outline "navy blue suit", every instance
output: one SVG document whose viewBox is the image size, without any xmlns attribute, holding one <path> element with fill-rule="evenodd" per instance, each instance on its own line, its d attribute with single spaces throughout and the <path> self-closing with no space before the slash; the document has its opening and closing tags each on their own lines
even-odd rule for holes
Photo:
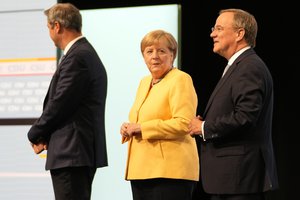
<svg viewBox="0 0 300 200">
<path fill-rule="evenodd" d="M 258 193 L 278 188 L 277 174 L 272 142 L 273 89 L 273 81 L 270 73 L 265 64 L 258 56 L 253 49 L 249 49 L 244 52 L 235 60 L 222 79 L 221 78 L 211 95 L 203 115 L 205 121 L 204 128 L 204 134 L 206 141 L 201 140 L 200 161 L 202 185 L 205 192 L 215 194 L 235 194 Z"/>
<path fill-rule="evenodd" d="M 79 167 L 86 166 L 95 168 L 108 166 L 105 132 L 105 107 L 107 91 L 107 76 L 106 71 L 101 61 L 96 52 L 86 38 L 81 38 L 73 44 L 58 67 L 51 81 L 48 92 L 44 101 L 42 116 L 33 124 L 28 133 L 29 140 L 33 143 L 40 141 L 47 141 L 48 147 L 46 165 L 46 170 L 50 170 L 67 167 Z"/>
</svg>

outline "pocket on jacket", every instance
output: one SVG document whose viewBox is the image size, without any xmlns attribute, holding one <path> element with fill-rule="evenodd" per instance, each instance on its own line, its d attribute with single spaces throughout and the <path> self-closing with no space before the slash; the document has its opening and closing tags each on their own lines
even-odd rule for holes
<svg viewBox="0 0 300 200">
<path fill-rule="evenodd" d="M 216 153 L 217 158 L 218 157 L 229 156 L 240 156 L 245 154 L 245 150 L 244 146 L 234 146 L 232 147 L 227 147 L 219 148 Z"/>
</svg>

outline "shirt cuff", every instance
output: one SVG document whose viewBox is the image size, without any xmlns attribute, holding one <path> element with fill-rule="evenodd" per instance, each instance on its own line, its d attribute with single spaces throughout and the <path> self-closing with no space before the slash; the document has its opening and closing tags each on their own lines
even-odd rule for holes
<svg viewBox="0 0 300 200">
<path fill-rule="evenodd" d="M 204 127 L 205 121 L 203 121 L 201 129 L 202 129 L 201 132 L 202 130 L 202 134 L 199 135 L 203 138 L 203 141 L 207 141 L 205 139 Z"/>
</svg>

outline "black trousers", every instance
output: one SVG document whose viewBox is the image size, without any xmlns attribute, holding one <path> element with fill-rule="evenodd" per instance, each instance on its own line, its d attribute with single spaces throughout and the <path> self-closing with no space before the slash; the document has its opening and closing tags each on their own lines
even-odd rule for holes
<svg viewBox="0 0 300 200">
<path fill-rule="evenodd" d="M 84 166 L 86 167 L 69 167 L 57 169 L 50 170 L 52 181 L 55 196 L 55 200 L 90 200 L 91 196 L 92 184 L 93 180 L 96 170 L 96 168 L 90 167 Z"/>
<path fill-rule="evenodd" d="M 253 194 L 241 194 L 227 195 L 229 194 L 225 195 L 211 195 L 211 196 L 210 200 L 265 200 L 266 198 L 265 199 L 265 194 L 263 193 L 255 193 Z"/>
<path fill-rule="evenodd" d="M 154 178 L 156 179 L 135 180 L 131 180 L 131 186 L 132 190 L 133 200 L 192 200 L 193 191 L 195 187 L 196 183 L 195 181 L 176 179 Z"/>
</svg>

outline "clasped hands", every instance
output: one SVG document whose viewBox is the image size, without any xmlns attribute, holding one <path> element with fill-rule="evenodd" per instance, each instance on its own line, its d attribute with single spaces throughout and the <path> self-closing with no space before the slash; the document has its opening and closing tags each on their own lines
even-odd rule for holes
<svg viewBox="0 0 300 200">
<path fill-rule="evenodd" d="M 129 138 L 133 136 L 133 135 L 140 134 L 141 132 L 141 128 L 140 124 L 134 123 L 124 123 L 121 125 L 120 134 L 124 137 L 125 137 Z"/>
<path fill-rule="evenodd" d="M 35 153 L 38 154 L 42 152 L 43 151 L 48 149 L 48 145 L 47 144 L 43 142 L 40 142 L 36 144 L 31 143 L 31 145 Z"/>
</svg>

